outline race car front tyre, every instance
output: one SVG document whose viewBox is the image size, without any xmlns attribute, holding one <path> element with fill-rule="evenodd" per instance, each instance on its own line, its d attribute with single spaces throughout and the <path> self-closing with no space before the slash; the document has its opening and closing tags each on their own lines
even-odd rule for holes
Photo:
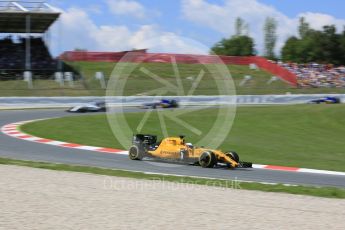
<svg viewBox="0 0 345 230">
<path fill-rule="evenodd" d="M 217 164 L 217 160 L 215 154 L 213 152 L 209 151 L 204 151 L 199 158 L 199 163 L 201 167 L 206 168 L 212 168 Z"/>
<path fill-rule="evenodd" d="M 142 160 L 143 156 L 143 155 L 139 148 L 137 147 L 139 146 L 134 145 L 130 147 L 129 152 L 129 158 L 132 160 Z"/>
<path fill-rule="evenodd" d="M 229 151 L 231 152 L 227 152 L 226 155 L 236 162 L 239 163 L 239 159 L 240 161 L 239 156 L 236 152 L 232 151 Z"/>
</svg>

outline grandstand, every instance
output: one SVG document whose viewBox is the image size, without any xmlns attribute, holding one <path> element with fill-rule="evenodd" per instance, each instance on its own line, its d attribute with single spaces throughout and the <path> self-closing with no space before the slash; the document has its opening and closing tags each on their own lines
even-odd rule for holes
<svg viewBox="0 0 345 230">
<path fill-rule="evenodd" d="M 60 71 L 64 66 L 54 59 L 50 53 L 46 42 L 43 38 L 48 32 L 50 27 L 59 19 L 60 12 L 45 2 L 37 0 L 29 1 L 8 1 L 0 0 L 0 33 L 4 35 L 0 40 L 0 80 L 17 79 L 23 78 L 23 72 L 29 72 L 31 76 L 37 79 L 43 79 L 51 77 L 55 72 Z"/>
<path fill-rule="evenodd" d="M 345 66 L 335 67 L 331 64 L 325 65 L 326 64 L 310 63 L 306 64 L 288 63 L 280 63 L 280 65 L 296 75 L 297 77 L 297 82 L 299 87 L 305 87 L 318 88 L 322 87 L 327 88 L 345 88 Z"/>
</svg>

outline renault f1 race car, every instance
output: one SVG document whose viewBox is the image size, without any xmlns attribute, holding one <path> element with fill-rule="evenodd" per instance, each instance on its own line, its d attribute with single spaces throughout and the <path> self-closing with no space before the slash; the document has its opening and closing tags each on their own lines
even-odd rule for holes
<svg viewBox="0 0 345 230">
<path fill-rule="evenodd" d="M 177 108 L 179 106 L 177 100 L 171 99 L 163 99 L 158 102 L 148 103 L 143 104 L 143 105 L 140 107 L 144 109 L 148 109 L 165 108 Z"/>
<path fill-rule="evenodd" d="M 310 104 L 322 104 L 320 103 L 329 104 L 337 104 L 341 103 L 341 102 L 340 98 L 336 97 L 325 97 L 323 98 L 315 99 L 308 102 Z"/>
<path fill-rule="evenodd" d="M 104 101 L 99 101 L 101 102 L 95 102 L 87 104 L 76 106 L 73 107 L 68 109 L 67 112 L 81 113 L 90 112 L 105 112 L 106 110 L 106 106 Z"/>
<path fill-rule="evenodd" d="M 195 147 L 189 143 L 185 143 L 184 136 L 176 137 L 168 137 L 157 143 L 157 136 L 153 135 L 138 134 L 133 136 L 132 145 L 129 150 L 129 158 L 132 160 L 141 160 L 145 157 L 153 158 L 196 165 L 206 168 L 212 168 L 219 163 L 225 164 L 228 168 L 251 168 L 253 163 L 239 161 L 239 157 L 237 153 L 233 151 L 227 152 L 201 147 Z"/>
</svg>

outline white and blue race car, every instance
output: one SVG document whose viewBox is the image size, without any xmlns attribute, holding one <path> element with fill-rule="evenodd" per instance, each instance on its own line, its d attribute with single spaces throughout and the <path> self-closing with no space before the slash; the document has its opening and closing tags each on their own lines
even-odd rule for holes
<svg viewBox="0 0 345 230">
<path fill-rule="evenodd" d="M 106 111 L 106 107 L 105 102 L 101 101 L 99 102 L 94 102 L 86 104 L 75 106 L 68 109 L 67 112 L 81 113 L 90 112 L 104 112 Z"/>
</svg>

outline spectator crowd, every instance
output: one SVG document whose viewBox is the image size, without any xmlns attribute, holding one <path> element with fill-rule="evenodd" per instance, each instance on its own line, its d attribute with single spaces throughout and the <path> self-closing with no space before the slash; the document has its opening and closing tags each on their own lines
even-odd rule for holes
<svg viewBox="0 0 345 230">
<path fill-rule="evenodd" d="M 0 39 L 0 75 L 3 79 L 7 75 L 13 76 L 13 74 L 17 72 L 18 75 L 22 75 L 22 72 L 27 69 L 25 65 L 26 53 L 26 39 L 21 37 L 15 40 L 10 36 Z M 57 68 L 57 61 L 53 59 L 45 43 L 41 37 L 31 37 L 31 70 L 34 72 L 40 72 L 46 74 L 50 73 Z"/>
<path fill-rule="evenodd" d="M 304 64 L 288 63 L 279 63 L 280 65 L 296 75 L 299 88 L 300 87 L 312 87 L 317 88 L 321 87 L 336 88 L 345 88 L 345 67 L 343 66 L 339 67 L 335 67 L 329 63 L 328 65 L 315 63 Z"/>
</svg>

